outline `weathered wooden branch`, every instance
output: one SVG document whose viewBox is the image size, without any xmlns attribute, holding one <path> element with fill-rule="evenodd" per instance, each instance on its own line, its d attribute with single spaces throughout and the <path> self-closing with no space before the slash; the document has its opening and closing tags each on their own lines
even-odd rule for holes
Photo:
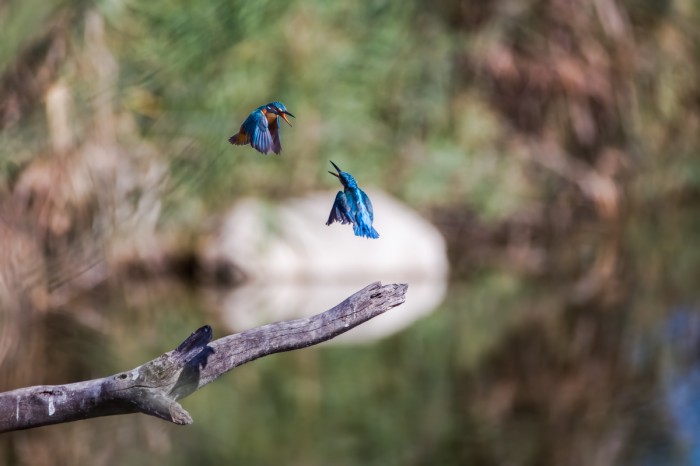
<svg viewBox="0 0 700 466">
<path fill-rule="evenodd" d="M 328 311 L 308 318 L 274 323 L 211 341 L 213 332 L 208 325 L 197 330 L 175 349 L 132 370 L 103 378 L 63 385 L 26 387 L 0 394 L 0 432 L 17 430 L 102 416 L 140 412 L 182 425 L 193 423 L 192 419 L 177 401 L 191 394 L 235 367 L 267 355 L 311 346 L 333 338 L 404 302 L 407 289 L 405 284 L 382 285 L 378 282 L 367 286 Z"/>
</svg>

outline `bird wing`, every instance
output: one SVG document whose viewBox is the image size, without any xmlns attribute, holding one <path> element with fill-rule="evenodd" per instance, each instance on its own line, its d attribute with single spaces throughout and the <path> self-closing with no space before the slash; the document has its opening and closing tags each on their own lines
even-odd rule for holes
<svg viewBox="0 0 700 466">
<path fill-rule="evenodd" d="M 270 150 L 273 144 L 272 137 L 269 132 L 267 119 L 261 111 L 256 111 L 250 114 L 244 123 L 243 126 L 244 131 L 249 135 L 251 146 L 263 154 L 267 154 Z"/>
<path fill-rule="evenodd" d="M 281 151 L 281 145 L 279 131 L 280 131 L 279 122 L 279 117 L 276 117 L 269 125 L 269 131 L 271 135 L 272 141 L 271 149 L 275 154 L 279 154 Z"/>
<path fill-rule="evenodd" d="M 362 200 L 365 205 L 370 217 L 370 220 L 373 222 L 374 219 L 373 208 L 372 204 L 369 198 L 364 191 L 360 190 Z"/>
<path fill-rule="evenodd" d="M 334 202 L 328 219 L 325 225 L 329 225 L 336 221 L 342 224 L 353 223 L 353 221 L 347 201 L 346 197 L 343 191 L 339 191 L 337 194 Z"/>
</svg>

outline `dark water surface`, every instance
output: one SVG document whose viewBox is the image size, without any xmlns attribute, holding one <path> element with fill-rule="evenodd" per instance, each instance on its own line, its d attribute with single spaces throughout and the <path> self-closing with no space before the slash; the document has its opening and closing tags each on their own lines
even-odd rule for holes
<svg viewBox="0 0 700 466">
<path fill-rule="evenodd" d="M 678 213 L 611 230 L 587 230 L 544 247 L 544 265 L 537 274 L 513 272 L 511 267 L 482 265 L 466 278 L 449 283 L 444 300 L 434 311 L 393 336 L 362 344 L 325 345 L 264 358 L 235 370 L 182 402 L 196 422 L 189 427 L 177 427 L 142 415 L 119 416 L 8 434 L 0 438 L 3 463 L 18 464 L 30 448 L 34 464 L 142 464 L 441 465 L 700 465 L 700 303 L 697 290 L 700 249 L 696 236 L 699 217 Z M 62 383 L 126 370 L 177 346 L 195 327 L 210 322 L 217 337 L 228 331 L 211 292 L 170 282 L 137 283 L 127 279 L 73 304 L 76 310 L 48 319 L 44 329 L 51 368 L 36 383 Z"/>
</svg>

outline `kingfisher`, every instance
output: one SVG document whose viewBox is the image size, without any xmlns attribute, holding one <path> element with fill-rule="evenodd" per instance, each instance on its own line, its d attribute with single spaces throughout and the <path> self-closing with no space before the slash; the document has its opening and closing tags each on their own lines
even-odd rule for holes
<svg viewBox="0 0 700 466">
<path fill-rule="evenodd" d="M 344 189 L 338 192 L 334 202 L 328 219 L 325 225 L 330 225 L 336 221 L 342 224 L 353 224 L 354 235 L 369 238 L 379 238 L 379 233 L 373 228 L 372 224 L 374 217 L 372 204 L 366 193 L 359 188 L 356 181 L 352 175 L 341 170 L 334 162 L 329 161 L 337 171 L 337 173 L 329 171 L 330 174 L 338 177 Z"/>
<path fill-rule="evenodd" d="M 292 126 L 286 115 L 296 118 L 286 108 L 281 102 L 275 101 L 259 107 L 252 112 L 249 115 L 241 126 L 239 132 L 229 138 L 229 142 L 234 145 L 244 145 L 249 144 L 255 149 L 261 153 L 266 154 L 271 151 L 278 155 L 281 151 L 281 145 L 279 131 L 279 117 Z"/>
</svg>

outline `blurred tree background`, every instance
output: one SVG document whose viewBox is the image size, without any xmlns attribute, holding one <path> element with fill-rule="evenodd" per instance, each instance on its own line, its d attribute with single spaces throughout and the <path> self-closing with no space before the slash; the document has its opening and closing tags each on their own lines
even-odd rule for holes
<svg viewBox="0 0 700 466">
<path fill-rule="evenodd" d="M 676 359 L 664 348 L 667 312 L 696 308 L 700 246 L 696 242 L 700 171 L 700 4 L 692 0 L 425 0 L 351 2 L 243 0 L 0 0 L 0 389 L 102 376 L 137 364 L 173 347 L 205 319 L 215 319 L 203 302 L 195 245 L 217 217 L 243 195 L 276 200 L 338 186 L 326 172 L 330 158 L 368 185 L 384 189 L 428 217 L 446 237 L 452 270 L 450 292 L 438 311 L 400 335 L 364 347 L 311 349 L 260 361 L 211 386 L 185 403 L 197 423 L 183 430 L 152 419 L 116 417 L 5 435 L 0 440 L 0 464 L 274 464 L 694 464 L 684 437 L 674 430 L 674 410 L 664 410 L 665 383 L 682 379 L 698 356 Z M 232 148 L 227 141 L 252 109 L 271 100 L 280 100 L 297 116 L 294 128 L 283 127 L 283 155 L 263 157 L 248 148 Z M 178 286 L 152 277 L 179 276 Z"/>
</svg>

